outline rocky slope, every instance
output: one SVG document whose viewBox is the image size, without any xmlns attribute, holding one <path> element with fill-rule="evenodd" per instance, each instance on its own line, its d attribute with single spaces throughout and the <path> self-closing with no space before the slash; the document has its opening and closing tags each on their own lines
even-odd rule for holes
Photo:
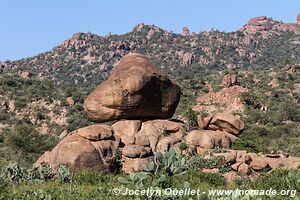
<svg viewBox="0 0 300 200">
<path fill-rule="evenodd" d="M 196 69 L 200 70 L 204 68 L 212 69 L 228 69 L 249 67 L 257 65 L 264 68 L 266 63 L 265 58 L 272 54 L 275 63 L 281 63 L 288 59 L 299 62 L 299 46 L 299 20 L 295 23 L 287 24 L 264 17 L 258 17 L 250 20 L 244 27 L 237 31 L 228 33 L 217 31 L 202 32 L 197 34 L 195 33 L 190 33 L 187 27 L 183 28 L 182 34 L 175 34 L 155 26 L 140 24 L 135 27 L 132 32 L 122 35 L 108 35 L 103 37 L 90 33 L 77 33 L 52 50 L 33 57 L 1 64 L 1 73 L 8 73 L 15 72 L 24 79 L 34 75 L 40 79 L 49 79 L 54 81 L 58 84 L 97 84 L 106 78 L 109 74 L 112 68 L 120 58 L 130 52 L 135 52 L 144 54 L 154 61 L 156 65 L 170 73 L 178 68 Z"/>
</svg>

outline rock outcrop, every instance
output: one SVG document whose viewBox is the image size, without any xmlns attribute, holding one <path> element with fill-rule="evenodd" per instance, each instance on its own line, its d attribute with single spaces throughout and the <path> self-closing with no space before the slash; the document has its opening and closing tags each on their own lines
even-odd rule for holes
<svg viewBox="0 0 300 200">
<path fill-rule="evenodd" d="M 139 54 L 134 53 L 124 56 L 114 68 L 109 78 L 98 86 L 85 100 L 84 105 L 85 110 L 89 118 L 94 121 L 99 122 L 121 119 L 149 119 L 170 118 L 174 113 L 179 101 L 181 91 L 179 87 L 171 82 L 169 78 L 159 69 L 154 66 L 148 59 L 148 58 Z"/>
<path fill-rule="evenodd" d="M 205 112 L 211 113 L 218 112 L 237 113 L 235 112 L 243 113 L 244 109 L 244 103 L 241 98 L 241 94 L 248 92 L 248 89 L 238 85 L 237 86 L 238 82 L 237 77 L 234 75 L 225 75 L 222 81 L 222 86 L 224 86 L 224 88 L 216 92 L 210 90 L 208 93 L 197 98 L 197 105 L 193 107 L 193 110 L 200 113 Z"/>
<path fill-rule="evenodd" d="M 292 32 L 296 34 L 300 34 L 300 29 L 299 18 L 299 14 L 297 17 L 297 23 L 285 23 L 274 20 L 265 16 L 256 17 L 249 20 L 247 24 L 241 29 L 239 30 L 247 34 L 254 34 L 258 32 L 260 32 L 263 36 L 264 37 L 268 37 L 271 33 L 273 31 L 288 31 Z"/>
<path fill-rule="evenodd" d="M 222 81 L 222 86 L 227 87 L 225 88 L 229 88 L 231 86 L 237 85 L 237 76 L 233 74 L 227 74 L 229 75 L 225 75 Z"/>
<path fill-rule="evenodd" d="M 187 27 L 183 27 L 182 30 L 182 35 L 185 36 L 189 35 L 190 33 L 189 28 Z"/>
<path fill-rule="evenodd" d="M 186 144 L 188 144 L 190 148 L 194 148 L 198 151 L 202 151 L 199 149 L 212 149 L 217 147 L 221 147 L 229 149 L 236 140 L 238 135 L 244 128 L 244 123 L 240 118 L 230 114 L 226 113 L 218 113 L 207 116 L 203 114 L 198 115 L 198 122 L 199 130 L 194 130 L 190 132 L 185 136 L 185 140 Z"/>
</svg>

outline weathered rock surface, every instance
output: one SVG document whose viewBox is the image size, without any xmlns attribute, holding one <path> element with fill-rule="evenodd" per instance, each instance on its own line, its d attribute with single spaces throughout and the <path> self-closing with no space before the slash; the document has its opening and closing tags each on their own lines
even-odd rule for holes
<svg viewBox="0 0 300 200">
<path fill-rule="evenodd" d="M 197 105 L 193 107 L 193 110 L 200 113 L 205 112 L 211 113 L 216 112 L 224 112 L 231 113 L 238 112 L 242 113 L 243 112 L 245 108 L 244 103 L 241 98 L 241 94 L 248 92 L 248 89 L 237 85 L 228 88 L 224 88 L 217 92 L 210 91 L 210 92 L 204 95 L 197 98 Z"/>
<path fill-rule="evenodd" d="M 299 14 L 297 18 L 297 23 L 285 23 L 270 19 L 265 16 L 256 17 L 249 20 L 247 24 L 242 28 L 239 30 L 241 31 L 248 34 L 256 34 L 254 33 L 259 32 L 264 36 L 262 37 L 267 37 L 272 33 L 269 31 L 290 31 L 295 33 L 296 34 L 300 34 L 300 33 Z"/>
<path fill-rule="evenodd" d="M 84 138 L 88 140 L 95 141 L 97 141 L 111 138 L 113 136 L 111 127 L 107 125 L 103 124 L 95 124 L 97 125 L 93 125 L 78 129 L 78 130 L 73 132 Z"/>
<path fill-rule="evenodd" d="M 233 86 L 237 84 L 237 79 L 236 75 L 232 74 L 227 74 L 229 75 L 225 75 L 222 81 L 222 86 L 227 87 L 227 88 L 231 86 Z"/>
<path fill-rule="evenodd" d="M 91 169 L 100 170 L 105 172 L 112 171 L 114 168 L 115 155 L 114 154 L 118 146 L 117 142 L 113 140 L 101 140 L 104 139 L 108 139 L 108 136 L 113 134 L 108 134 L 106 130 L 100 125 L 82 128 L 70 134 L 60 141 L 57 145 L 51 152 L 47 151 L 37 160 L 36 165 L 38 166 L 44 163 L 49 163 L 55 169 L 61 164 L 69 165 L 72 170 L 76 170 L 88 168 Z M 88 138 L 92 138 L 92 140 L 86 139 Z"/>
<path fill-rule="evenodd" d="M 187 27 L 183 27 L 182 30 L 182 35 L 185 36 L 189 35 L 190 33 L 189 28 Z"/>
<path fill-rule="evenodd" d="M 129 119 L 148 118 L 153 119 L 158 118 L 170 118 L 174 113 L 179 101 L 181 91 L 179 87 L 171 82 L 169 78 L 159 69 L 154 66 L 145 56 L 136 53 L 132 53 L 123 57 L 114 68 L 109 78 L 103 82 L 85 99 L 84 106 L 88 116 L 91 120 L 99 122 L 120 119 Z"/>
<path fill-rule="evenodd" d="M 236 137 L 228 133 L 220 131 L 202 130 L 194 130 L 190 132 L 189 132 L 185 138 L 186 144 L 193 146 L 198 147 L 209 149 L 214 149 L 212 148 L 219 147 L 230 148 L 231 144 L 235 142 L 236 138 Z"/>
<path fill-rule="evenodd" d="M 181 141 L 185 131 L 184 126 L 184 124 L 176 122 L 174 122 L 166 120 L 151 120 L 143 123 L 141 128 L 137 135 L 136 136 L 136 144 L 144 146 L 150 146 L 153 152 L 157 151 L 157 147 L 160 150 L 168 150 L 171 144 Z M 165 139 L 162 142 L 161 139 Z"/>
<path fill-rule="evenodd" d="M 244 128 L 244 122 L 239 118 L 233 115 L 225 113 L 216 113 L 211 120 L 209 125 L 209 129 L 215 130 L 219 130 L 236 135 L 238 135 Z"/>
<path fill-rule="evenodd" d="M 114 132 L 115 137 L 118 137 L 122 140 L 120 141 L 126 145 L 130 145 L 135 143 L 135 139 L 136 135 L 140 129 L 142 124 L 141 121 L 137 120 L 124 120 L 116 122 L 112 126 L 112 128 Z"/>
</svg>

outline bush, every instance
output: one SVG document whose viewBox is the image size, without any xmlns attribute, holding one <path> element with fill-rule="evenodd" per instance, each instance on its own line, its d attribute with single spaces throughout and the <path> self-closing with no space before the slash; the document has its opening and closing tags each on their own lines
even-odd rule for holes
<svg viewBox="0 0 300 200">
<path fill-rule="evenodd" d="M 46 151 L 51 149 L 56 145 L 57 141 L 55 138 L 47 135 L 42 135 L 37 132 L 35 128 L 37 128 L 35 126 L 28 124 L 19 124 L 21 125 L 17 125 L 12 129 L 8 130 L 8 132 L 5 137 L 4 142 L 6 146 L 10 148 L 17 153 L 19 161 L 20 160 L 25 160 L 31 163 L 35 161 L 38 157 L 39 156 Z"/>
</svg>

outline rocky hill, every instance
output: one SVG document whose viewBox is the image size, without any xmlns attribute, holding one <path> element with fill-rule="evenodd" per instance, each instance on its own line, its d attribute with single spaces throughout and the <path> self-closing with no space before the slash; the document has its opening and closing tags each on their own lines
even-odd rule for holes
<svg viewBox="0 0 300 200">
<path fill-rule="evenodd" d="M 286 24 L 263 16 L 251 19 L 243 28 L 234 32 L 227 33 L 214 30 L 206 32 L 196 33 L 190 33 L 188 27 L 183 27 L 182 34 L 177 34 L 163 30 L 157 26 L 140 24 L 133 28 L 132 32 L 122 35 L 107 35 L 104 37 L 89 33 L 75 33 L 72 37 L 50 51 L 40 54 L 36 56 L 15 61 L 3 63 L 1 69 L 2 73 L 17 72 L 21 77 L 34 76 L 40 79 L 48 79 L 54 81 L 58 84 L 97 84 L 108 76 L 112 68 L 120 58 L 130 52 L 136 52 L 147 56 L 154 61 L 156 65 L 164 69 L 169 73 L 174 74 L 176 70 L 184 69 L 184 71 L 193 70 L 216 69 L 214 70 L 226 69 L 247 68 L 256 66 L 263 68 L 283 65 L 287 62 L 295 63 L 299 61 L 299 40 L 300 28 L 299 15 L 296 23 Z"/>
</svg>

